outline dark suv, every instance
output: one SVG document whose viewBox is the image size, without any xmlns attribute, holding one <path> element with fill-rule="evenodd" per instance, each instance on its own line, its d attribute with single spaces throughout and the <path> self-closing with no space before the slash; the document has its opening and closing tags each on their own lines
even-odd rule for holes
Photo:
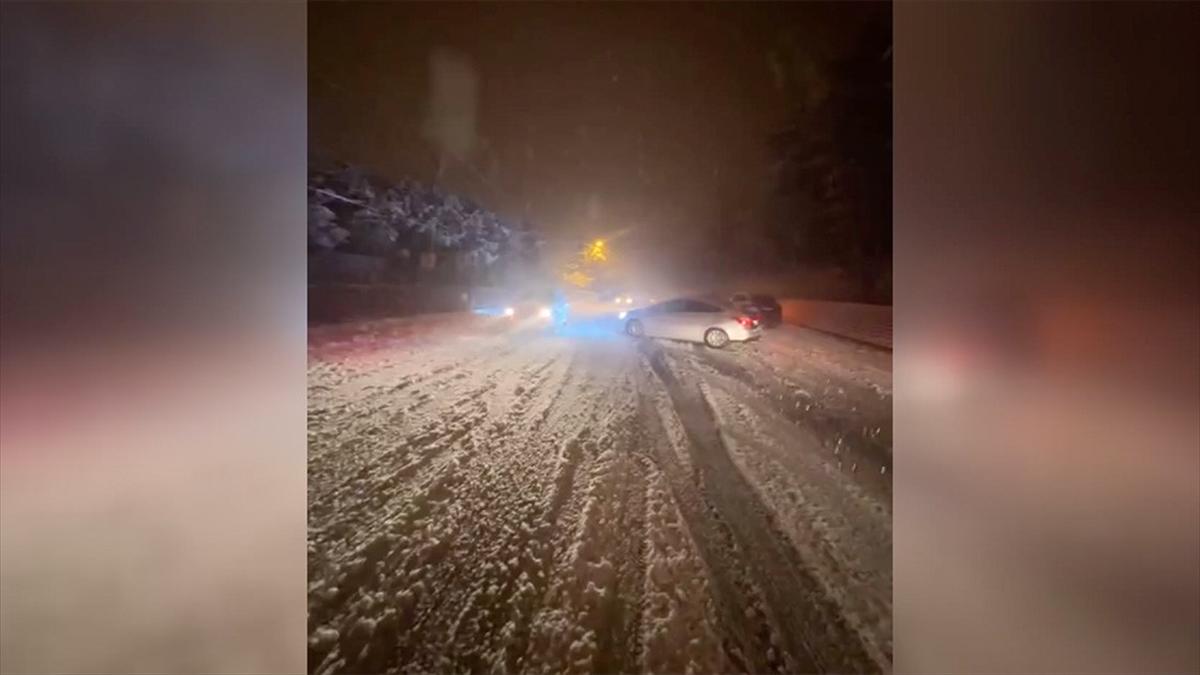
<svg viewBox="0 0 1200 675">
<path fill-rule="evenodd" d="M 740 311 L 758 320 L 765 327 L 774 327 L 782 324 L 782 308 L 776 299 L 770 295 L 739 292 L 730 297 L 730 303 Z"/>
</svg>

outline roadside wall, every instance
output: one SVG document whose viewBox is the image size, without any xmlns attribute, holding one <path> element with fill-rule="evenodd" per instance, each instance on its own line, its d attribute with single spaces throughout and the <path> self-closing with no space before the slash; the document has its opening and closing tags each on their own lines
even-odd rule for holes
<svg viewBox="0 0 1200 675">
<path fill-rule="evenodd" d="M 892 328 L 892 307 L 888 305 L 875 305 L 818 301 L 790 298 L 779 298 L 783 313 L 783 318 L 786 323 L 808 327 L 889 349 L 893 347 Z"/>
<path fill-rule="evenodd" d="M 468 308 L 464 295 L 467 291 L 467 286 L 420 284 L 343 284 L 312 285 L 308 286 L 308 323 L 313 324 L 337 323 L 349 321 L 401 317 L 432 313 L 461 311 Z"/>
</svg>

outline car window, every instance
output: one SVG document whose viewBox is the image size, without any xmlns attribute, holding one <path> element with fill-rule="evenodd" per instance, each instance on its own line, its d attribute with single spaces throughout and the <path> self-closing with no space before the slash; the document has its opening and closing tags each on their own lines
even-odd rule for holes
<svg viewBox="0 0 1200 675">
<path fill-rule="evenodd" d="M 754 302 L 762 304 L 771 305 L 775 304 L 775 300 L 772 296 L 766 295 L 753 295 L 752 298 Z"/>
<path fill-rule="evenodd" d="M 679 313 L 688 311 L 688 301 L 682 300 L 672 300 L 661 304 L 663 314 L 664 313 Z"/>
<path fill-rule="evenodd" d="M 662 303 L 662 311 L 669 313 L 689 312 L 697 310 L 691 309 L 694 300 L 678 299 L 680 300 L 667 300 L 666 303 Z"/>
<path fill-rule="evenodd" d="M 732 296 L 731 300 L 734 302 L 746 302 L 749 298 L 744 294 L 739 293 Z"/>
<path fill-rule="evenodd" d="M 691 300 L 686 302 L 686 309 L 683 311 L 698 313 L 717 313 L 723 311 L 722 308 L 714 304 L 700 301 Z"/>
</svg>

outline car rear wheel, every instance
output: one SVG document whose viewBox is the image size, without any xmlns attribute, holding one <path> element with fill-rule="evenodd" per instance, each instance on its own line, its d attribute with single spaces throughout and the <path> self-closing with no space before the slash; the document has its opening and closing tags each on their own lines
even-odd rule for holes
<svg viewBox="0 0 1200 675">
<path fill-rule="evenodd" d="M 718 349 L 724 348 L 729 342 L 729 336 L 725 331 L 719 328 L 712 328 L 704 333 L 704 341 L 707 346 Z"/>
<path fill-rule="evenodd" d="M 625 330 L 627 334 L 633 337 L 642 337 L 644 334 L 644 330 L 641 322 L 636 319 L 631 319 L 626 323 Z"/>
</svg>

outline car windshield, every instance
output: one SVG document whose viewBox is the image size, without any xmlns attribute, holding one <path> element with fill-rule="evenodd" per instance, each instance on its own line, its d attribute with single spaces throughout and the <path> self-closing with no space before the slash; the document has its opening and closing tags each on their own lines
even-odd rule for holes
<svg viewBox="0 0 1200 675">
<path fill-rule="evenodd" d="M 752 295 L 752 300 L 757 303 L 766 304 L 774 304 L 775 300 L 772 296 L 766 295 Z"/>
</svg>

